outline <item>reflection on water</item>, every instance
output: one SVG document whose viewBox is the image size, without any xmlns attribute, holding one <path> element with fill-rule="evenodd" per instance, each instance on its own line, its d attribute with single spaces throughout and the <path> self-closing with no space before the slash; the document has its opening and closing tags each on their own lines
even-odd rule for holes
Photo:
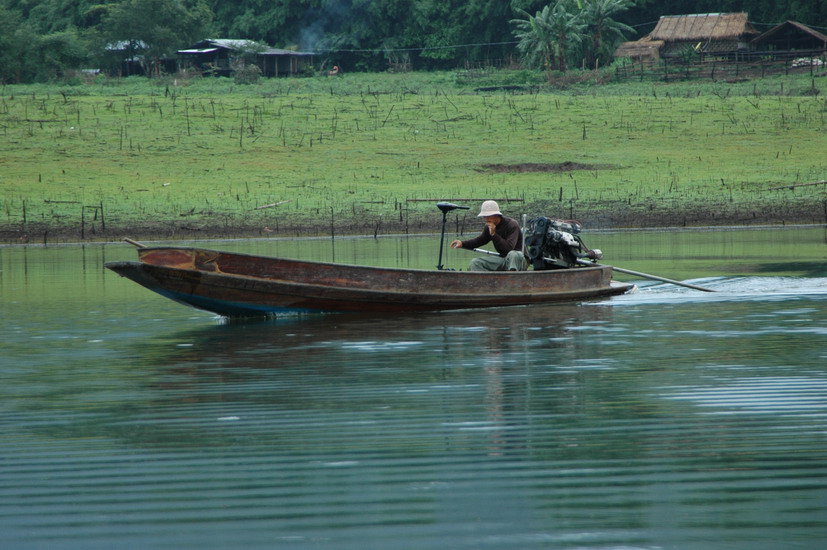
<svg viewBox="0 0 827 550">
<path fill-rule="evenodd" d="M 498 549 L 551 548 L 815 548 L 827 539 L 827 279 L 784 274 L 720 276 L 698 280 L 721 291 L 714 294 L 643 281 L 638 293 L 597 302 L 399 316 L 329 315 L 256 322 L 228 322 L 176 305 L 93 267 L 122 253 L 114 248 L 85 248 L 85 269 L 70 261 L 50 262 L 47 250 L 28 250 L 27 270 L 18 269 L 20 252 L 0 251 L 2 285 L 0 423 L 0 545 L 4 548 L 304 548 L 313 549 L 416 548 Z"/>
</svg>

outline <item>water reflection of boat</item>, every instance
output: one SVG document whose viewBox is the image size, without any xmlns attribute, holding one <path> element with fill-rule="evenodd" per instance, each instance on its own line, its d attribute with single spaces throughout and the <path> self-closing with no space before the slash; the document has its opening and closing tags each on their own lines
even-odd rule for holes
<svg viewBox="0 0 827 550">
<path fill-rule="evenodd" d="M 369 392 L 382 402 L 392 395 L 399 405 L 399 392 L 437 384 L 481 384 L 480 380 L 469 380 L 483 373 L 484 385 L 501 383 L 493 373 L 507 373 L 509 394 L 528 392 L 524 385 L 551 376 L 556 384 L 570 384 L 583 374 L 569 365 L 602 356 L 603 339 L 593 336 L 611 323 L 613 308 L 591 303 L 584 304 L 568 302 L 525 307 L 403 314 L 390 316 L 355 313 L 262 319 L 234 319 L 174 332 L 138 342 L 134 353 L 141 356 L 141 369 L 152 385 L 165 388 L 173 401 L 224 403 L 235 401 L 246 392 L 258 402 L 267 400 L 299 410 L 314 409 L 322 406 L 352 411 Z M 325 399 L 325 393 L 348 395 L 355 392 L 360 398 Z"/>
<path fill-rule="evenodd" d="M 164 356 L 169 355 L 171 346 L 178 353 L 185 355 L 200 353 L 213 358 L 225 358 L 229 367 L 252 358 L 257 365 L 261 355 L 277 358 L 276 365 L 284 368 L 285 355 L 293 351 L 301 352 L 313 349 L 326 350 L 352 347 L 355 342 L 395 342 L 434 339 L 436 348 L 446 347 L 445 334 L 451 334 L 453 338 L 458 334 L 474 335 L 470 342 L 453 342 L 451 353 L 471 353 L 465 347 L 476 350 L 482 344 L 487 344 L 489 335 L 496 334 L 505 342 L 511 341 L 511 333 L 542 330 L 545 337 L 555 337 L 569 326 L 604 320 L 612 308 L 574 303 L 555 303 L 530 307 L 466 310 L 420 313 L 404 313 L 392 316 L 378 316 L 370 313 L 346 312 L 337 315 L 281 316 L 269 318 L 229 318 L 216 323 L 200 324 L 196 327 L 174 332 L 157 339 L 158 348 L 146 341 L 140 344 Z M 307 366 L 301 359 L 296 359 L 296 366 Z M 272 361 L 264 361 L 262 365 L 273 366 Z"/>
<path fill-rule="evenodd" d="M 290 316 L 256 319 L 231 319 L 169 334 L 152 342 L 141 341 L 142 354 L 151 357 L 151 364 L 206 364 L 212 372 L 224 369 L 251 368 L 308 369 L 321 354 L 326 357 L 316 368 L 328 367 L 333 362 L 326 356 L 346 350 L 347 361 L 358 351 L 386 352 L 392 356 L 403 349 L 402 342 L 427 342 L 428 349 L 441 350 L 428 359 L 413 353 L 409 360 L 420 367 L 444 364 L 445 360 L 479 355 L 482 349 L 490 349 L 495 354 L 524 349 L 531 339 L 540 339 L 542 346 L 552 346 L 555 354 L 576 355 L 561 350 L 575 343 L 571 327 L 577 327 L 577 336 L 585 326 L 600 326 L 610 323 L 612 308 L 571 302 L 562 302 L 527 307 L 399 314 L 391 317 L 349 312 L 336 315 Z M 398 360 L 381 368 L 389 370 L 399 366 Z"/>
<path fill-rule="evenodd" d="M 260 450 L 303 453 L 318 444 L 333 455 L 358 440 L 372 451 L 411 456 L 427 448 L 442 449 L 446 442 L 441 436 L 418 441 L 419 435 L 448 429 L 465 445 L 467 435 L 479 435 L 485 452 L 501 452 L 499 438 L 507 438 L 512 414 L 535 410 L 548 421 L 549 410 L 574 415 L 588 398 L 580 384 L 585 372 L 571 368 L 572 363 L 602 356 L 602 340 L 582 328 L 610 326 L 614 309 L 593 303 L 557 303 L 526 307 L 404 314 L 388 316 L 354 313 L 261 319 L 234 319 L 136 340 L 128 355 L 137 358 L 139 391 L 127 414 L 161 419 L 146 430 L 121 430 L 114 437 L 140 437 L 140 445 L 187 446 L 216 450 L 244 443 Z M 415 434 L 409 442 L 386 434 L 394 429 L 411 430 Z M 461 433 L 465 421 L 491 429 Z M 622 380 L 610 385 L 613 397 L 621 391 Z M 113 415 L 124 414 L 121 403 L 113 403 Z M 104 421 L 107 430 L 120 424 Z"/>
<path fill-rule="evenodd" d="M 190 306 L 230 317 L 297 312 L 352 311 L 380 313 L 427 311 L 535 304 L 558 301 L 587 299 L 622 294 L 633 286 L 612 281 L 612 268 L 608 266 L 588 266 L 565 269 L 518 272 L 470 272 L 370 267 L 284 259 L 192 248 L 170 247 L 138 248 L 139 261 L 106 262 L 106 267 L 168 298 Z"/>
</svg>

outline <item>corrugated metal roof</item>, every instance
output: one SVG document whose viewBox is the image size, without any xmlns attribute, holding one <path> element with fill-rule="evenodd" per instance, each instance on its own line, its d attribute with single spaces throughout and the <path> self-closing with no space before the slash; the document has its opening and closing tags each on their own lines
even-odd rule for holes
<svg viewBox="0 0 827 550">
<path fill-rule="evenodd" d="M 240 39 L 205 39 L 198 42 L 191 47 L 184 50 L 179 50 L 179 53 L 207 53 L 215 51 L 219 49 L 234 50 L 244 50 L 253 52 L 259 55 L 276 56 L 282 55 L 297 56 L 310 56 L 315 55 L 311 52 L 304 52 L 274 48 L 270 47 L 263 43 L 250 40 Z"/>
<path fill-rule="evenodd" d="M 222 47 L 228 49 L 254 49 L 264 47 L 266 46 L 256 41 L 243 39 L 206 39 L 202 42 L 207 42 L 219 47 Z"/>
<path fill-rule="evenodd" d="M 209 53 L 218 51 L 218 48 L 205 48 L 201 49 L 191 49 L 177 50 L 177 54 L 192 54 Z"/>
<path fill-rule="evenodd" d="M 274 48 L 270 48 L 268 49 L 257 53 L 261 55 L 280 55 L 303 56 L 312 56 L 315 55 L 311 52 L 303 52 L 291 50 L 287 50 Z"/>
</svg>

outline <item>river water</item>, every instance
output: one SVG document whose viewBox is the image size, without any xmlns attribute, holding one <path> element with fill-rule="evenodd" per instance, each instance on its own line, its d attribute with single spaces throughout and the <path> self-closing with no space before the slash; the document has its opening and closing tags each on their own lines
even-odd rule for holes
<svg viewBox="0 0 827 550">
<path fill-rule="evenodd" d="M 135 258 L 126 244 L 0 248 L 0 547 L 12 549 L 512 549 L 764 549 L 821 547 L 827 540 L 827 249 L 824 227 L 767 230 L 610 233 L 589 236 L 589 245 L 607 250 L 607 263 L 693 282 L 719 290 L 712 294 L 640 279 L 637 293 L 594 302 L 397 316 L 331 315 L 231 322 L 173 303 L 101 268 L 104 261 Z M 209 242 L 210 247 L 353 263 L 433 267 L 438 247 L 432 238 Z M 469 252 L 446 251 L 448 266 L 464 267 Z"/>
</svg>

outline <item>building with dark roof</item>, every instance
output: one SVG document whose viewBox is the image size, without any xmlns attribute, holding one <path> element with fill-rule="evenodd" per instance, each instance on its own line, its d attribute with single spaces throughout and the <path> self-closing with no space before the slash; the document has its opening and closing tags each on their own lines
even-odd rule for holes
<svg viewBox="0 0 827 550">
<path fill-rule="evenodd" d="M 261 75 L 269 77 L 294 75 L 303 72 L 305 66 L 313 64 L 313 54 L 309 52 L 303 52 L 272 48 L 264 44 L 250 40 L 234 39 L 204 39 L 186 49 L 178 50 L 177 53 L 183 65 L 194 67 L 206 74 L 228 76 L 233 73 L 235 63 L 240 62 L 257 65 L 261 70 Z"/>
</svg>

